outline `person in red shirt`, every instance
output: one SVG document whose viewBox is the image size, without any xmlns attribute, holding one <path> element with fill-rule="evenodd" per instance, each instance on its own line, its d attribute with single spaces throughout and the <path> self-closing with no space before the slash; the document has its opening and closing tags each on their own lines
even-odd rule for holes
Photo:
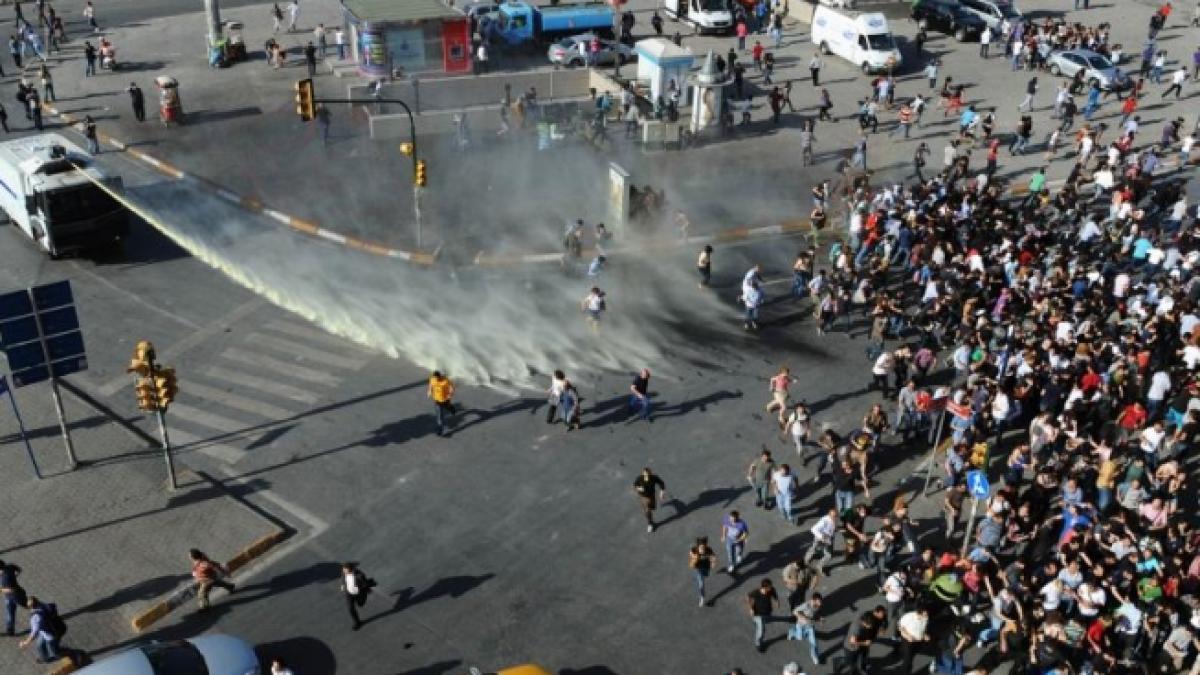
<svg viewBox="0 0 1200 675">
<path fill-rule="evenodd" d="M 986 172 L 989 177 L 993 175 L 997 169 L 998 153 L 1000 145 L 1000 141 L 998 138 L 994 138 L 989 142 L 986 160 Z"/>
<path fill-rule="evenodd" d="M 1118 125 L 1123 127 L 1126 122 L 1133 114 L 1136 110 L 1138 105 L 1138 99 L 1134 96 L 1130 96 L 1125 99 L 1122 105 L 1122 117 Z"/>
<path fill-rule="evenodd" d="M 763 71 L 763 57 L 765 50 L 760 41 L 756 41 L 751 50 L 752 60 L 754 65 L 761 75 Z"/>
<path fill-rule="evenodd" d="M 1117 422 L 1124 440 L 1133 435 L 1144 425 L 1147 418 L 1147 412 L 1140 402 L 1135 401 L 1126 406 L 1117 418 Z"/>
</svg>

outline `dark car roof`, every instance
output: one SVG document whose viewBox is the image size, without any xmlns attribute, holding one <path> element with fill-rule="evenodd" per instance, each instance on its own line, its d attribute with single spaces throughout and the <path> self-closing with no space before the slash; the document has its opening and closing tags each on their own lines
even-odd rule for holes
<svg viewBox="0 0 1200 675">
<path fill-rule="evenodd" d="M 960 18 L 962 23 L 976 23 L 983 24 L 984 20 L 966 9 L 956 0 L 919 0 L 918 7 L 923 6 L 939 6 L 948 10 L 954 14 L 956 20 Z"/>
</svg>

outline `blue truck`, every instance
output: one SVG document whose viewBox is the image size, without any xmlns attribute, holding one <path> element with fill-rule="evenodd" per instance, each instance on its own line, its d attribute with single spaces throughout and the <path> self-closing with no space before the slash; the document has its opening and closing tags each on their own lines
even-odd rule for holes
<svg viewBox="0 0 1200 675">
<path fill-rule="evenodd" d="M 544 45 L 563 37 L 590 32 L 609 38 L 613 37 L 615 13 L 610 6 L 601 2 L 566 3 L 540 7 L 519 1 L 510 1 L 499 5 L 496 18 L 496 31 L 503 42 L 509 46 L 533 46 Z"/>
</svg>

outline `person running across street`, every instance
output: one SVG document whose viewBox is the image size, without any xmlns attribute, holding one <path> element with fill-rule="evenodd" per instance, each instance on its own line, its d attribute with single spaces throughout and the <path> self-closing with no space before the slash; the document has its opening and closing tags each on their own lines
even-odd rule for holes
<svg viewBox="0 0 1200 675">
<path fill-rule="evenodd" d="M 456 409 L 453 400 L 455 388 L 451 380 L 438 371 L 433 371 L 428 383 L 427 396 L 435 403 L 435 415 L 438 437 L 446 437 L 446 428 L 447 416 L 455 415 Z"/>
<path fill-rule="evenodd" d="M 654 474 L 649 467 L 645 467 L 633 483 L 633 489 L 638 496 L 647 525 L 647 533 L 653 533 L 656 527 L 653 519 L 653 513 L 657 506 L 657 499 L 666 500 L 666 494 L 665 484 L 660 477 Z"/>
<path fill-rule="evenodd" d="M 765 626 L 771 619 L 772 613 L 779 605 L 778 596 L 770 579 L 762 579 L 758 588 L 748 594 L 747 599 L 747 607 L 755 625 L 754 637 L 755 647 L 760 652 L 765 651 L 764 639 L 765 633 Z"/>
<path fill-rule="evenodd" d="M 689 551 L 689 567 L 692 571 L 697 587 L 699 599 L 699 606 L 708 605 L 705 593 L 705 583 L 714 566 L 718 564 L 716 553 L 709 545 L 707 537 L 699 537 Z"/>
<path fill-rule="evenodd" d="M 228 572 L 220 563 L 212 560 L 200 550 L 193 548 L 188 552 L 192 563 L 192 576 L 197 585 L 197 599 L 200 610 L 206 610 L 210 608 L 209 594 L 214 586 L 222 588 L 231 594 L 235 591 L 235 584 L 225 581 L 222 577 L 227 576 Z"/>
<path fill-rule="evenodd" d="M 363 624 L 359 615 L 358 610 L 364 606 L 369 594 L 376 584 L 374 580 L 367 577 L 363 571 L 353 562 L 344 562 L 341 567 L 341 576 L 340 589 L 346 598 L 348 611 L 353 621 L 352 630 L 358 631 Z"/>
<path fill-rule="evenodd" d="M 721 538 L 727 554 L 727 573 L 733 574 L 737 566 L 742 561 L 749 530 L 748 525 L 740 517 L 740 513 L 734 509 L 722 520 L 722 534 Z"/>
</svg>

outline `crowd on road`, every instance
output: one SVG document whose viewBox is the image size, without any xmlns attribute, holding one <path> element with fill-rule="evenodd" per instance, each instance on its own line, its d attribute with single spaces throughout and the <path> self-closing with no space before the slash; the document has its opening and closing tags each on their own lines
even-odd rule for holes
<svg viewBox="0 0 1200 675">
<path fill-rule="evenodd" d="M 815 424 L 809 403 L 791 397 L 797 381 L 786 367 L 769 379 L 766 409 L 786 446 L 782 454 L 764 448 L 746 470 L 760 513 L 727 512 L 717 526 L 719 547 L 699 537 L 686 555 L 700 606 L 713 605 L 705 585 L 722 570 L 736 587 L 755 575 L 740 609 L 754 619 L 753 643 L 765 651 L 771 624 L 781 613 L 815 665 L 832 656 L 835 670 L 863 675 L 882 665 L 875 643 L 889 647 L 907 674 L 924 654 L 933 672 L 1116 673 L 1200 672 L 1200 533 L 1195 530 L 1194 450 L 1200 439 L 1200 214 L 1187 198 L 1186 182 L 1198 131 L 1179 117 L 1166 119 L 1159 135 L 1145 133 L 1137 110 L 1150 82 L 1164 86 L 1158 98 L 1179 97 L 1190 78 L 1186 62 L 1164 81 L 1159 31 L 1169 30 L 1170 3 L 1152 13 L 1139 79 L 1108 90 L 1079 79 L 1063 81 L 1051 105 L 1038 108 L 1039 78 L 1049 54 L 1064 48 L 1088 48 L 1120 61 L 1122 46 L 1109 43 L 1110 27 L 1049 21 L 1005 23 L 999 33 L 1012 68 L 1032 71 L 1008 149 L 1015 156 L 1032 150 L 1034 112 L 1047 112 L 1054 121 L 1044 143 L 1044 165 L 1010 191 L 998 172 L 1002 142 L 994 132 L 995 111 L 965 100 L 965 94 L 931 57 L 923 73 L 932 90 L 942 81 L 940 108 L 958 118 L 936 173 L 923 171 L 930 148 L 920 142 L 909 181 L 872 187 L 865 140 L 879 127 L 879 115 L 901 101 L 893 132 L 919 125 L 926 98 L 902 98 L 890 73 L 877 77 L 857 116 L 863 133 L 835 180 L 813 188 L 813 226 L 844 221 L 846 229 L 826 251 L 806 247 L 796 257 L 791 294 L 799 302 L 812 302 L 818 333 L 866 325 L 866 387 L 881 397 L 850 430 Z M 866 576 L 850 595 L 879 597 L 878 603 L 850 622 L 836 646 L 821 622 L 829 597 L 844 590 L 826 588 L 831 568 L 858 564 Z M 810 535 L 773 580 L 758 564 L 750 526 L 772 512 Z M 765 285 L 758 266 L 744 273 L 740 296 L 746 330 L 759 330 Z M 633 483 L 650 531 L 667 486 L 648 466 Z M 913 457 L 925 457 L 916 487 L 878 485 L 879 470 Z M 910 515 L 910 501 L 933 494 L 944 517 L 932 528 Z M 697 259 L 701 290 L 710 285 L 716 252 L 707 245 Z M 1121 104 L 1112 135 L 1098 117 L 1109 94 Z M 1048 163 L 1062 159 L 1072 167 L 1061 184 L 1047 180 Z M 604 291 L 594 287 L 583 307 L 598 324 Z M 558 372 L 550 391 L 553 406 L 564 398 L 566 378 Z M 803 504 L 815 486 L 829 486 L 829 498 Z M 986 161 L 972 167 L 971 149 L 986 148 Z M 1062 149 L 1081 114 L 1072 149 Z M 639 410 L 637 381 L 630 407 Z M 821 64 L 813 57 L 814 85 Z"/>
<path fill-rule="evenodd" d="M 1200 210 L 1188 201 L 1186 181 L 1197 134 L 1180 118 L 1166 119 L 1158 137 L 1144 132 L 1138 109 L 1150 80 L 1164 100 L 1200 74 L 1183 64 L 1166 81 L 1159 32 L 1171 29 L 1169 2 L 1153 13 L 1138 80 L 1111 92 L 1082 81 L 1063 81 L 1047 111 L 1054 121 L 1044 143 L 1044 162 L 1064 160 L 1072 167 L 1062 184 L 1051 184 L 1044 165 L 1010 194 L 999 173 L 1000 148 L 994 111 L 985 110 L 930 57 L 920 79 L 939 92 L 943 117 L 956 116 L 937 171 L 926 174 L 928 143 L 917 143 L 910 180 L 887 186 L 872 185 L 867 146 L 883 115 L 900 101 L 892 130 L 905 136 L 928 114 L 925 96 L 902 97 L 891 73 L 878 76 L 855 116 L 862 132 L 834 180 L 813 188 L 813 229 L 846 224 L 828 248 L 807 247 L 796 255 L 789 292 L 795 302 L 811 302 L 817 333 L 864 331 L 864 388 L 879 395 L 849 429 L 816 422 L 817 406 L 792 393 L 805 385 L 785 366 L 766 380 L 768 423 L 784 449 L 756 452 L 745 471 L 757 511 L 729 510 L 713 526 L 713 537 L 698 537 L 684 557 L 700 608 L 717 604 L 706 588 L 715 573 L 751 586 L 734 608 L 751 616 L 753 644 L 764 652 L 777 616 L 814 666 L 832 657 L 836 671 L 862 675 L 879 669 L 879 645 L 891 647 L 905 674 L 919 666 L 951 675 L 1000 671 L 1046 674 L 1200 672 L 1200 532 L 1196 531 L 1195 451 L 1200 438 Z M 1014 156 L 1030 151 L 1040 74 L 1054 49 L 1086 47 L 1120 60 L 1122 46 L 1109 43 L 1110 26 L 1046 22 L 1003 24 L 998 35 L 1012 68 L 1032 71 L 1008 150 Z M 29 609 L 29 637 L 44 661 L 58 658 L 65 627 L 54 606 L 27 594 L 19 584 L 20 567 L 0 562 L 7 632 L 13 635 L 18 607 Z M 762 546 L 750 533 L 772 517 L 805 533 L 805 543 L 778 569 L 764 570 Z M 549 384 L 547 422 L 583 427 L 579 393 L 564 372 L 555 371 Z M 655 511 L 667 498 L 666 481 L 646 466 L 632 484 L 649 534 L 656 531 Z M 739 299 L 747 332 L 761 329 L 765 282 L 757 265 L 741 276 Z M 832 596 L 872 597 L 879 597 L 839 634 L 822 622 Z M 427 386 L 441 436 L 457 413 L 451 379 L 435 371 Z M 354 626 L 373 581 L 348 564 L 341 585 Z M 202 608 L 212 586 L 225 586 L 220 567 L 195 549 L 190 553 Z M 629 385 L 629 414 L 653 420 L 649 369 L 642 369 Z M 881 470 L 913 457 L 926 458 L 916 483 L 880 485 Z M 598 284 L 580 302 L 591 329 L 600 333 L 608 297 Z M 929 498 L 932 486 L 943 515 L 932 528 L 910 514 L 912 500 Z M 707 245 L 697 258 L 700 292 L 709 292 L 717 251 Z M 863 575 L 851 589 L 828 588 L 832 569 L 859 566 Z M 737 79 L 748 30 L 738 29 L 738 46 L 724 64 Z M 1097 120 L 1109 92 L 1122 104 L 1112 126 Z M 993 479 L 996 488 L 970 496 L 969 473 Z M 750 59 L 770 85 L 765 49 L 755 42 Z M 1084 117 L 1071 149 L 1061 151 L 1079 113 Z M 809 64 L 816 90 L 822 65 L 817 54 Z M 976 147 L 986 150 L 983 164 L 971 160 Z M 832 105 L 820 89 L 822 117 Z M 829 498 L 805 499 L 826 486 Z M 768 8 L 762 24 L 776 30 Z"/>
<path fill-rule="evenodd" d="M 770 410 L 795 444 L 796 459 L 778 459 L 767 448 L 748 465 L 757 507 L 776 510 L 787 523 L 800 525 L 801 484 L 828 485 L 831 500 L 811 503 L 808 549 L 780 570 L 781 591 L 770 577 L 757 580 L 745 601 L 759 649 L 764 649 L 767 621 L 783 612 L 791 623 L 785 637 L 803 641 L 814 665 L 832 653 L 835 669 L 860 675 L 877 669 L 875 643 L 889 646 L 907 674 L 922 653 L 933 672 L 1116 673 L 1200 672 L 1200 534 L 1195 529 L 1194 452 L 1200 433 L 1200 212 L 1187 201 L 1186 180 L 1197 130 L 1186 131 L 1181 118 L 1167 119 L 1158 138 L 1144 139 L 1136 112 L 1145 81 L 1109 93 L 1092 84 L 1065 182 L 1053 189 L 1040 166 L 1014 201 L 996 176 L 1000 143 L 983 108 L 967 104 L 949 76 L 942 87 L 942 107 L 959 117 L 958 133 L 948 137 L 941 171 L 928 178 L 922 172 L 927 145 L 918 148 L 911 183 L 872 188 L 864 140 L 878 125 L 878 112 L 898 99 L 891 75 L 882 75 L 858 114 L 863 134 L 835 190 L 825 183 L 814 189 L 814 222 L 843 207 L 847 232 L 829 248 L 827 269 L 814 248 L 800 251 L 793 269 L 792 295 L 812 300 L 818 332 L 867 322 L 867 387 L 883 396 L 851 430 L 824 429 L 812 449 L 818 465 L 808 470 L 812 416 L 807 403 L 790 400 L 791 373 L 785 368 L 769 380 Z M 1002 26 L 1013 69 L 1045 70 L 1045 56 L 1058 48 L 1085 47 L 1119 58 L 1120 45 L 1108 45 L 1109 27 L 1047 22 Z M 859 565 L 880 602 L 850 623 L 839 646 L 820 644 L 822 607 L 832 590 L 816 591 L 834 565 Z M 871 496 L 877 469 L 929 451 L 924 469 L 935 476 L 945 522 L 929 531 L 909 515 L 909 500 L 927 495 L 929 480 Z M 749 518 L 733 510 L 720 523 L 725 571 L 736 579 L 748 552 Z M 1047 136 L 1046 161 L 1073 124 L 1080 82 L 1064 82 L 1051 109 L 1056 128 Z M 1151 18 L 1142 76 L 1158 84 L 1163 63 L 1155 44 L 1171 13 L 1168 2 Z M 1034 75 L 1026 89 L 1011 154 L 1028 150 L 1039 80 Z M 704 538 L 688 554 L 703 606 L 705 579 L 723 563 Z M 764 285 L 757 267 L 744 274 L 745 328 L 757 329 Z M 1124 102 L 1114 139 L 1090 122 L 1107 92 Z M 971 471 L 997 479 L 998 486 L 979 496 L 964 524 Z M 918 124 L 926 101 L 919 95 L 901 105 L 896 127 Z M 1159 98 L 1179 93 L 1190 76 L 1182 63 Z M 970 148 L 987 147 L 985 166 L 971 167 Z M 935 88 L 939 63 L 931 61 L 924 74 Z"/>
</svg>

